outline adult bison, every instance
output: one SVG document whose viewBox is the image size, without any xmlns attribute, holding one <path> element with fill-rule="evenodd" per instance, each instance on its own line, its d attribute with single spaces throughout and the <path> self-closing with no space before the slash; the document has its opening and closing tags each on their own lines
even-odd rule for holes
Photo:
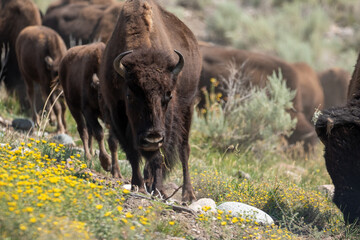
<svg viewBox="0 0 360 240">
<path fill-rule="evenodd" d="M 51 11 L 48 11 L 43 20 L 43 25 L 50 27 L 58 32 L 64 40 L 68 48 L 74 44 L 70 40 L 75 40 L 84 44 L 90 43 L 96 41 L 101 41 L 106 43 L 110 37 L 115 26 L 121 7 L 123 3 L 119 3 L 98 5 L 89 4 L 88 2 L 79 2 L 77 3 L 61 5 Z"/>
<path fill-rule="evenodd" d="M 323 109 L 324 101 L 324 96 L 322 87 L 320 81 L 316 72 L 307 64 L 302 62 L 294 63 L 292 65 L 297 73 L 299 82 L 299 86 L 298 90 L 301 94 L 303 109 L 304 114 L 308 121 L 311 122 L 316 109 Z"/>
<path fill-rule="evenodd" d="M 109 139 L 109 145 L 112 156 L 112 162 L 106 151 L 104 143 L 104 134 L 101 126 L 98 121 L 98 118 L 104 120 L 103 113 L 98 99 L 99 91 L 99 80 L 97 76 L 102 55 L 105 48 L 105 43 L 95 43 L 87 45 L 74 47 L 70 49 L 63 58 L 60 64 L 59 71 L 59 78 L 65 97 L 69 109 L 77 124 L 77 128 L 84 145 L 85 156 L 90 160 L 92 151 L 92 136 L 94 136 L 98 143 L 100 152 L 99 157 L 103 169 L 107 171 L 111 171 L 114 177 L 122 178 L 117 160 L 117 144 L 115 140 L 111 135 Z"/>
<path fill-rule="evenodd" d="M 92 34 L 94 31 L 94 29 L 99 22 L 103 15 L 105 10 L 109 5 L 93 5 L 86 2 L 78 2 L 80 3 L 68 4 L 54 9 L 46 14 L 43 19 L 43 25 L 53 29 L 62 37 L 65 42 L 67 47 L 70 47 L 74 44 L 71 44 L 71 40 L 81 41 L 83 45 L 84 44 L 90 43 L 96 40 L 92 38 Z"/>
<path fill-rule="evenodd" d="M 47 9 L 46 14 L 47 14 L 53 10 L 69 4 L 80 3 L 85 2 L 90 4 L 94 4 L 101 5 L 111 4 L 115 3 L 115 0 L 59 0 L 50 4 Z"/>
<path fill-rule="evenodd" d="M 163 9 L 153 0 L 134 0 L 125 2 L 121 10 L 116 27 L 106 47 L 100 71 L 100 87 L 106 105 L 109 109 L 111 117 L 111 125 L 132 166 L 132 185 L 144 190 L 144 180 L 140 172 L 140 160 L 142 155 L 146 160 L 146 169 L 145 182 L 150 191 L 163 193 L 163 177 L 173 166 L 176 159 L 180 158 L 183 169 L 183 181 L 182 200 L 187 201 L 195 200 L 195 195 L 191 184 L 188 166 L 188 161 L 190 150 L 189 141 L 189 134 L 193 111 L 193 106 L 197 91 L 197 86 L 201 69 L 201 59 L 197 42 L 193 34 L 178 18 Z"/>
<path fill-rule="evenodd" d="M 206 87 L 209 91 L 211 83 L 210 78 L 216 78 L 221 81 L 221 77 L 226 78 L 229 76 L 228 66 L 230 62 L 240 69 L 244 77 L 249 78 L 248 85 L 250 84 L 261 87 L 265 87 L 267 80 L 267 76 L 271 75 L 274 71 L 278 72 L 280 69 L 285 80 L 288 88 L 292 90 L 299 90 L 300 84 L 298 75 L 294 68 L 285 62 L 277 58 L 262 54 L 248 51 L 222 47 L 209 44 L 203 43 L 199 46 L 203 57 L 203 67 L 199 87 L 200 88 Z M 293 133 L 288 140 L 290 144 L 300 141 L 304 141 L 306 148 L 317 141 L 316 134 L 312 125 L 305 116 L 304 111 L 301 92 L 297 91 L 296 95 L 293 101 L 294 110 L 290 111 L 291 116 L 297 119 L 297 124 Z M 204 101 L 203 96 L 201 96 L 200 107 L 204 106 Z M 220 91 L 226 98 L 226 93 L 219 88 L 214 91 Z"/>
<path fill-rule="evenodd" d="M 66 47 L 63 41 L 57 33 L 51 29 L 43 26 L 29 26 L 21 31 L 16 42 L 16 53 L 21 73 L 25 81 L 28 98 L 30 102 L 34 122 L 38 124 L 41 122 L 36 107 L 36 99 L 34 95 L 34 84 L 39 83 L 41 90 L 44 100 L 48 97 L 51 91 L 51 82 L 58 77 L 58 67 L 61 59 L 64 55 L 66 51 Z M 66 125 L 64 117 L 65 105 L 60 101 L 56 101 L 56 94 L 52 94 L 50 98 L 49 105 L 54 104 L 54 110 L 57 120 L 57 132 L 64 133 L 66 129 Z"/>
<path fill-rule="evenodd" d="M 6 67 L 6 77 L 3 77 L 6 89 L 10 92 L 15 92 L 20 100 L 22 108 L 28 105 L 26 99 L 26 93 L 24 81 L 21 78 L 15 51 L 15 46 L 16 40 L 21 30 L 28 26 L 35 25 L 41 25 L 41 21 L 40 12 L 32 0 L 0 0 L 0 49 L 4 44 L 9 46 L 9 55 Z M 0 66 L 0 70 L 4 68 L 4 66 Z"/>
<path fill-rule="evenodd" d="M 335 106 L 342 106 L 346 104 L 348 94 L 348 90 L 351 76 L 348 72 L 340 68 L 331 68 L 318 74 L 319 76 L 324 94 L 324 109 L 326 109 Z"/>
<path fill-rule="evenodd" d="M 325 150 L 324 157 L 326 162 L 326 166 L 335 187 L 335 191 L 333 200 L 343 213 L 345 221 L 349 223 L 359 222 L 360 214 L 360 187 L 358 183 L 360 182 L 360 153 L 359 149 L 360 139 L 360 87 L 360 53 L 351 80 L 349 90 L 348 101 L 345 106 L 337 107 L 333 107 L 324 111 L 319 117 L 316 123 L 316 131 L 319 137 L 325 146 Z"/>
</svg>

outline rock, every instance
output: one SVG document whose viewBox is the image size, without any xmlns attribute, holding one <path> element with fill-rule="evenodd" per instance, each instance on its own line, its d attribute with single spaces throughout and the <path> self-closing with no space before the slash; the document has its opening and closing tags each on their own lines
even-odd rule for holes
<svg viewBox="0 0 360 240">
<path fill-rule="evenodd" d="M 231 210 L 231 215 L 235 216 L 236 217 L 240 217 L 247 218 L 262 224 L 266 225 L 270 225 L 274 223 L 273 219 L 266 213 L 263 211 L 249 205 L 237 202 L 225 202 L 220 205 L 217 208 L 227 213 Z"/>
<path fill-rule="evenodd" d="M 237 174 L 238 178 L 243 179 L 251 180 L 251 178 L 250 174 L 247 173 L 240 170 L 239 170 Z"/>
<path fill-rule="evenodd" d="M 196 212 L 202 213 L 209 212 L 216 212 L 216 204 L 214 200 L 209 198 L 202 198 L 195 202 L 193 202 L 190 206 L 189 204 L 189 208 L 195 211 Z M 204 209 L 206 207 L 209 209 Z"/>
<path fill-rule="evenodd" d="M 51 140 L 57 142 L 57 143 L 66 145 L 75 146 L 75 144 L 73 140 L 69 135 L 65 134 L 58 134 L 51 138 Z"/>
<path fill-rule="evenodd" d="M 131 191 L 131 184 L 125 184 L 121 186 L 123 187 L 122 188 L 126 189 L 130 191 Z"/>
<path fill-rule="evenodd" d="M 33 121 L 29 119 L 22 119 L 18 118 L 20 119 L 14 119 L 11 124 L 14 129 L 17 130 L 25 131 L 29 131 L 33 129 L 34 129 L 35 125 Z"/>
<path fill-rule="evenodd" d="M 318 190 L 326 195 L 328 198 L 333 199 L 334 195 L 335 188 L 334 185 L 330 184 L 328 185 L 324 185 L 318 186 Z"/>
</svg>

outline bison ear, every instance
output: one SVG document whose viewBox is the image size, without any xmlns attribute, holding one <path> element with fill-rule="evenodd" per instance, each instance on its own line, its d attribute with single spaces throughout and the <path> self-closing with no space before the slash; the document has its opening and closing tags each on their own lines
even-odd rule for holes
<svg viewBox="0 0 360 240">
<path fill-rule="evenodd" d="M 91 87 L 95 89 L 98 89 L 100 84 L 100 81 L 96 73 L 94 73 L 92 77 Z"/>
<path fill-rule="evenodd" d="M 46 56 L 45 59 L 46 65 L 48 70 L 51 70 L 53 66 L 54 62 L 54 61 L 50 56 Z"/>
<path fill-rule="evenodd" d="M 179 52 L 180 51 L 174 50 L 177 55 L 179 56 L 179 60 L 177 64 L 172 71 L 173 76 L 175 77 L 179 76 L 178 75 L 182 70 L 184 66 L 184 59 L 183 55 Z"/>
<path fill-rule="evenodd" d="M 113 63 L 113 66 L 116 72 L 123 78 L 125 78 L 126 73 L 126 69 L 124 65 L 121 62 L 122 59 L 127 55 L 133 52 L 133 50 L 129 50 L 131 51 L 127 51 L 120 54 L 116 57 Z"/>
</svg>

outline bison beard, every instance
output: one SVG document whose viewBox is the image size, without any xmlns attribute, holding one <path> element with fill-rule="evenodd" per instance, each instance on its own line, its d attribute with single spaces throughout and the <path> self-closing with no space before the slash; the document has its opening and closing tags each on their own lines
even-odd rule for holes
<svg viewBox="0 0 360 240">
<path fill-rule="evenodd" d="M 325 152 L 324 157 L 326 162 L 326 166 L 335 187 L 335 192 L 333 201 L 342 212 L 344 216 L 344 220 L 348 223 L 355 223 L 360 217 L 360 184 L 360 148 L 360 110 L 358 107 L 359 102 L 355 101 L 342 108 L 331 108 L 324 111 L 317 121 L 316 126 L 316 131 L 319 137 L 325 146 Z"/>
<path fill-rule="evenodd" d="M 191 201 L 195 199 L 194 192 L 190 180 L 188 165 L 190 147 L 188 142 L 194 102 L 201 69 L 201 59 L 196 39 L 190 30 L 178 19 L 173 15 L 165 11 L 152 0 L 134 0 L 125 2 L 122 8 L 114 31 L 105 50 L 100 71 L 100 89 L 111 118 L 111 126 L 128 158 L 132 167 L 132 186 L 138 186 L 143 192 L 145 182 L 149 191 L 163 194 L 163 179 L 168 171 L 173 167 L 177 159 L 181 159 L 184 181 L 182 197 L 183 201 Z M 139 166 L 141 157 L 146 159 L 145 172 L 145 181 L 141 175 Z"/>
</svg>

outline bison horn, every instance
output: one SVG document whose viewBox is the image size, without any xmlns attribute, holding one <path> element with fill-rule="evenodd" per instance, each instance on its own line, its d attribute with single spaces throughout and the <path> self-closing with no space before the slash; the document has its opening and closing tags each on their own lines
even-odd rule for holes
<svg viewBox="0 0 360 240">
<path fill-rule="evenodd" d="M 172 74 L 176 76 L 180 73 L 184 66 L 184 59 L 183 55 L 179 52 L 180 51 L 174 50 L 177 55 L 179 56 L 179 60 L 177 64 L 173 70 L 172 69 Z"/>
<path fill-rule="evenodd" d="M 133 52 L 133 50 L 129 50 L 131 51 L 127 51 L 120 54 L 116 57 L 113 63 L 113 66 L 115 70 L 121 77 L 125 78 L 126 73 L 126 69 L 121 62 L 122 58 L 129 54 Z"/>
</svg>

